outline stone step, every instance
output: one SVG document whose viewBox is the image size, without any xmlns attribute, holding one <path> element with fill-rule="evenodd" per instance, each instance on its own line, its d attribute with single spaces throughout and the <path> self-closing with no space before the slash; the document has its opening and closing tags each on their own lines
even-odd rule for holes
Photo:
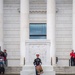
<svg viewBox="0 0 75 75">
<path fill-rule="evenodd" d="M 71 67 L 73 66 L 63 66 L 65 67 L 56 66 L 58 67 L 54 67 L 54 69 L 57 75 L 58 74 L 74 74 L 75 75 L 75 66 Z"/>
<path fill-rule="evenodd" d="M 54 66 L 54 71 L 55 71 L 57 75 L 65 75 L 63 74 L 70 75 L 75 75 L 75 66 L 71 67 L 72 66 L 59 67 L 61 66 L 56 66 L 55 68 Z M 6 67 L 5 70 L 5 74 L 8 75 L 19 75 L 22 69 L 22 67 Z"/>
<path fill-rule="evenodd" d="M 3 74 L 6 75 L 21 75 L 19 74 Z"/>
<path fill-rule="evenodd" d="M 5 70 L 5 74 L 20 74 L 20 72 L 22 69 L 22 67 L 6 67 Z"/>
</svg>

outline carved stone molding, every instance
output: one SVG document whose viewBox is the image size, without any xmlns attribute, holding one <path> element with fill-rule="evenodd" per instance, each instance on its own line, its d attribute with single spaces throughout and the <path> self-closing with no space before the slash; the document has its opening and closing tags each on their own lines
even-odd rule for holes
<svg viewBox="0 0 75 75">
<path fill-rule="evenodd" d="M 46 13 L 48 11 L 30 11 L 30 13 Z"/>
</svg>

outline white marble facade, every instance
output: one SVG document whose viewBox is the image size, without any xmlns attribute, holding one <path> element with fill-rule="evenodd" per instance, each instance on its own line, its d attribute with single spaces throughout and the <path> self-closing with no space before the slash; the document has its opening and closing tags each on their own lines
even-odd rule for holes
<svg viewBox="0 0 75 75">
<path fill-rule="evenodd" d="M 47 0 L 29 0 L 29 2 L 26 3 L 26 1 L 28 1 L 28 0 L 0 0 L 0 46 L 1 46 L 1 48 L 3 50 L 3 49 L 6 49 L 8 54 L 8 57 L 7 58 L 8 58 L 8 66 L 23 66 L 24 63 L 24 56 L 25 56 L 25 47 L 26 45 L 25 45 L 25 40 L 29 40 L 29 25 L 28 25 L 29 23 L 47 23 L 48 25 L 47 29 L 48 29 L 48 31 L 47 31 L 47 39 L 50 40 L 50 42 L 52 45 L 51 46 L 52 49 L 50 49 L 51 50 L 51 54 L 53 54 L 53 56 L 51 55 L 52 57 L 54 56 L 55 58 L 57 56 L 59 60 L 57 64 L 58 66 L 69 66 L 69 58 L 71 58 L 69 57 L 69 53 L 70 53 L 71 49 L 74 49 L 74 45 L 75 45 L 74 41 L 75 42 L 75 40 L 74 40 L 74 33 L 75 33 L 75 29 L 74 30 L 75 26 L 74 26 L 75 24 L 74 23 L 75 21 L 74 20 L 75 20 L 74 16 L 75 16 L 74 14 L 75 14 L 75 12 L 74 12 L 74 5 L 75 5 L 75 3 L 74 0 L 48 0 L 51 1 L 50 3 L 52 2 L 52 5 L 54 5 L 54 6 L 52 6 L 52 9 L 51 8 L 49 9 L 47 5 Z M 31 48 L 32 50 L 29 51 L 33 55 L 33 52 L 32 51 L 34 51 L 32 48 L 36 46 L 31 45 L 29 48 Z M 41 50 L 42 51 L 42 54 L 45 54 L 45 52 L 46 50 L 45 50 L 45 47 L 44 47 L 44 53 L 43 50 L 41 49 L 42 48 L 42 46 L 45 46 L 43 44 L 39 50 Z M 23 3 L 25 2 L 26 4 L 21 6 L 21 1 L 24 1 Z M 51 27 L 51 29 L 54 30 L 52 31 L 52 34 L 50 33 L 50 30 L 49 30 L 50 28 L 49 27 Z M 32 62 L 33 61 L 33 59 L 32 60 L 29 59 L 30 62 Z M 47 14 L 48 12 L 52 13 L 50 15 L 49 14 Z M 41 57 L 44 58 L 44 56 L 39 56 Z M 24 8 L 25 7 L 25 5 L 28 7 Z M 48 15 L 52 17 L 48 17 Z M 51 12 L 50 11 L 53 11 L 53 13 Z M 52 2 L 52 1 L 55 1 L 55 2 Z M 51 26 L 49 26 L 49 23 Z M 38 50 L 35 53 L 38 52 Z M 30 57 L 33 57 L 30 55 Z M 44 61 L 47 61 L 44 59 Z M 13 61 L 13 64 L 12 64 L 12 61 Z M 55 47 L 53 48 L 54 45 Z M 28 5 L 26 5 L 28 3 Z M 27 18 L 26 20 L 25 18 Z M 55 28 L 53 26 L 55 26 Z M 38 47 L 38 45 L 36 47 Z M 53 64 L 55 64 L 55 62 Z M 44 62 L 43 64 L 45 64 Z M 48 4 L 51 5 L 51 4 Z"/>
</svg>

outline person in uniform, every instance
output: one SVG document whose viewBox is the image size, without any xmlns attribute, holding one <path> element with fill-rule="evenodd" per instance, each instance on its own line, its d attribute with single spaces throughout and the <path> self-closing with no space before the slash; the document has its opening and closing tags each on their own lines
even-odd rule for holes
<svg viewBox="0 0 75 75">
<path fill-rule="evenodd" d="M 39 59 L 39 54 L 36 54 L 36 58 L 37 56 L 36 60 L 35 58 L 33 64 L 35 65 L 36 73 L 36 75 L 41 75 L 39 74 L 43 73 L 43 70 L 41 66 L 42 63 L 40 57 Z"/>
</svg>

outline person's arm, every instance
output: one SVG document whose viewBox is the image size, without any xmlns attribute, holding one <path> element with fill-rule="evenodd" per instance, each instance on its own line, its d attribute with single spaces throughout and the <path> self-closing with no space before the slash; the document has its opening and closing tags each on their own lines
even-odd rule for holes
<svg viewBox="0 0 75 75">
<path fill-rule="evenodd" d="M 33 63 L 34 65 L 35 67 L 36 65 L 36 58 Z"/>
<path fill-rule="evenodd" d="M 40 60 L 40 66 L 42 63 L 40 58 Z"/>
</svg>

